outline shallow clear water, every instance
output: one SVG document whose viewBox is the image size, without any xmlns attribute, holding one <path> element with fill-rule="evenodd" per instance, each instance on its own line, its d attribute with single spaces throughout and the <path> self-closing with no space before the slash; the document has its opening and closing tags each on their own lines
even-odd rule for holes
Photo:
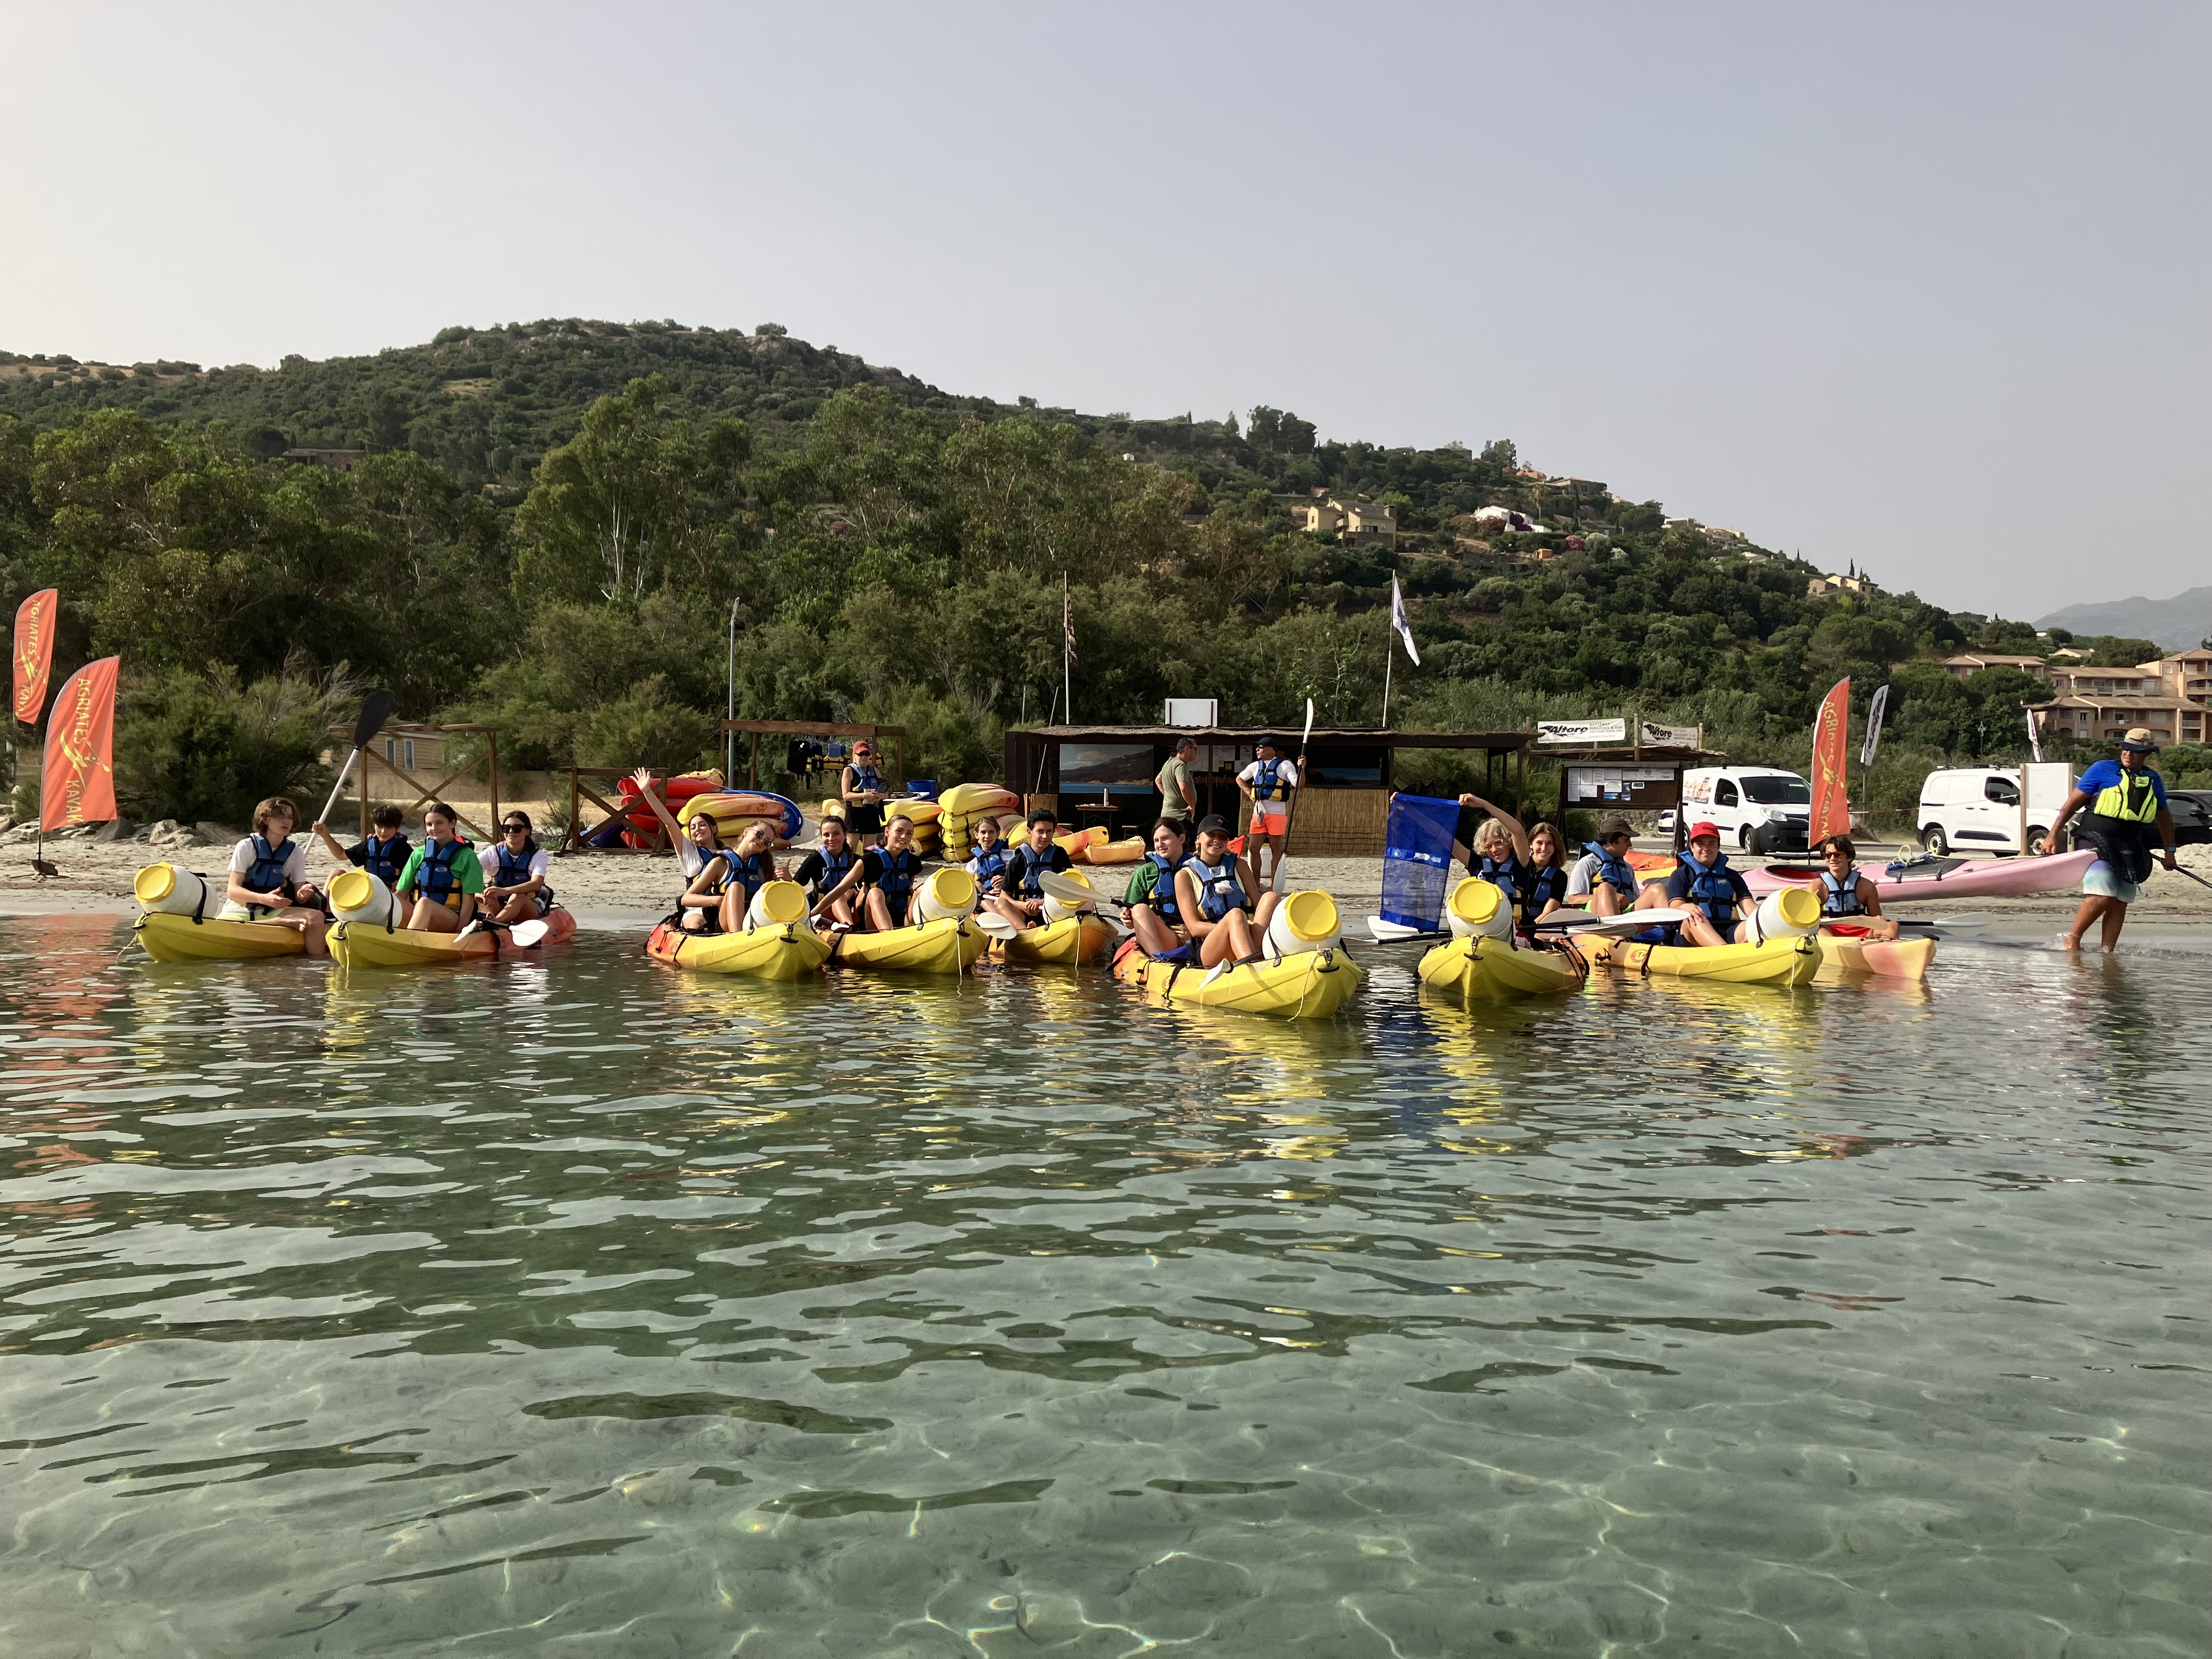
<svg viewBox="0 0 2212 1659">
<path fill-rule="evenodd" d="M 604 933 L 532 965 L 338 979 L 301 963 L 157 968 L 106 921 L 0 921 L 0 1652 L 1110 1655 L 1210 1642 L 1212 1652 L 2154 1656 L 2207 1652 L 2206 1193 L 2212 1113 L 2212 981 L 2200 961 L 1950 949 L 1925 989 L 1862 981 L 1794 991 L 1607 981 L 1574 1001 L 1468 1012 L 1384 966 L 1344 1019 L 1316 1029 L 1158 1008 L 1095 974 L 770 985 L 668 973 Z"/>
</svg>

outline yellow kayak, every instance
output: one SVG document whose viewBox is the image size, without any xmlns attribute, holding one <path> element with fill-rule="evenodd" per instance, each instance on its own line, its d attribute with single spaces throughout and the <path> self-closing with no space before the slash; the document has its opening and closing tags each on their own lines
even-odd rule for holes
<svg viewBox="0 0 2212 1659">
<path fill-rule="evenodd" d="M 1417 969 L 1424 981 L 1441 990 L 1450 990 L 1468 998 L 1499 999 L 1558 994 L 1581 989 L 1586 981 L 1589 965 L 1573 951 L 1517 948 L 1499 939 L 1477 936 L 1453 939 L 1425 952 Z"/>
<path fill-rule="evenodd" d="M 1586 938 L 1577 942 L 1594 965 L 1603 964 L 1633 973 L 1710 979 L 1729 982 L 1803 985 L 1817 974 L 1823 960 L 1820 946 L 1809 936 L 1778 939 L 1751 945 L 1735 944 L 1706 947 L 1654 945 L 1604 938 Z"/>
<path fill-rule="evenodd" d="M 1078 964 L 1097 960 L 1112 945 L 1115 932 L 1106 921 L 1085 912 L 1045 923 L 1003 941 L 997 950 L 1001 959 L 1008 963 L 1034 964 Z"/>
<path fill-rule="evenodd" d="M 204 960 L 244 960 L 304 954 L 305 939 L 299 928 L 279 923 L 209 919 L 197 921 L 188 915 L 149 911 L 141 915 L 134 925 L 134 935 L 150 957 L 161 963 L 177 963 Z"/>
<path fill-rule="evenodd" d="M 465 935 L 386 927 L 380 923 L 339 921 L 327 936 L 331 957 L 347 972 L 360 967 L 401 968 L 453 964 L 538 948 L 513 945 L 504 929 L 486 927 Z M 556 905 L 544 919 L 548 927 L 541 944 L 556 944 L 571 937 L 578 927 L 574 914 Z"/>
<path fill-rule="evenodd" d="M 1364 976 L 1340 948 L 1307 951 L 1237 966 L 1208 982 L 1209 970 L 1199 965 L 1155 962 L 1131 940 L 1115 963 L 1115 976 L 1172 1001 L 1201 1007 L 1291 1018 L 1327 1018 L 1334 1014 L 1357 991 Z"/>
<path fill-rule="evenodd" d="M 954 917 L 878 933 L 852 931 L 840 936 L 832 948 L 830 958 L 842 966 L 890 970 L 957 973 L 972 965 L 989 944 L 984 933 L 966 917 Z"/>
<path fill-rule="evenodd" d="M 831 952 L 831 943 L 810 927 L 793 924 L 771 924 L 734 933 L 696 933 L 663 923 L 655 927 L 647 942 L 647 953 L 657 960 L 696 971 L 745 975 L 775 980 L 796 980 L 821 969 Z"/>
<path fill-rule="evenodd" d="M 1824 968 L 1910 980 L 1923 980 L 1936 951 L 1936 941 L 1931 937 L 1875 941 L 1823 933 L 1818 936 Z"/>
</svg>

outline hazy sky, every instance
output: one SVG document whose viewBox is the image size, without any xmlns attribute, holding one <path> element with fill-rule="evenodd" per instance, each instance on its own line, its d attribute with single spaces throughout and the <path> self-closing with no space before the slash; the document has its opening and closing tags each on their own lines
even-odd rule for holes
<svg viewBox="0 0 2212 1659">
<path fill-rule="evenodd" d="M 1585 477 L 1954 606 L 2031 617 L 2069 600 L 2171 592 L 2212 579 L 2204 507 L 2212 5 L 1606 4 L 1379 6 L 67 6 L 0 0 L 0 347 L 100 359 L 276 362 L 423 341 L 441 325 L 574 315 L 746 327 L 768 319 L 957 391 L 1152 415 L 1291 407 L 1331 436 L 1422 445 L 1511 436 L 1532 465 Z"/>
</svg>

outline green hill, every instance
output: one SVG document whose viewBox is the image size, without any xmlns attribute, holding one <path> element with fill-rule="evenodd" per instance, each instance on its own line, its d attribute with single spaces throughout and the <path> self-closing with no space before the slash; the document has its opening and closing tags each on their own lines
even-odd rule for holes
<svg viewBox="0 0 2212 1659">
<path fill-rule="evenodd" d="M 948 779 L 994 774 L 1004 726 L 1056 704 L 1064 577 L 1073 590 L 1076 713 L 1092 720 L 1152 720 L 1165 696 L 1216 696 L 1236 722 L 1284 722 L 1310 696 L 1334 725 L 1379 720 L 1390 580 L 1404 586 L 1425 659 L 1395 676 L 1394 725 L 1498 728 L 1545 716 L 1636 712 L 1707 726 L 1709 740 L 1743 758 L 1802 762 L 1814 701 L 1845 672 L 1862 702 L 1896 665 L 1892 748 L 1901 758 L 2010 754 L 2035 683 L 1996 670 L 1964 686 L 1924 659 L 1962 647 L 2033 648 L 2027 625 L 1943 611 L 1903 593 L 1809 594 L 1814 567 L 1522 463 L 1510 443 L 1425 450 L 1319 441 L 1311 422 L 1263 404 L 1239 420 L 1141 419 L 963 397 L 765 325 L 752 333 L 570 320 L 443 331 L 428 344 L 267 370 L 0 357 L 0 601 L 52 584 L 65 596 L 60 665 L 119 649 L 127 666 L 118 769 L 139 813 L 207 814 L 301 772 L 316 725 L 361 682 L 392 684 L 409 714 L 495 719 L 520 763 L 686 762 L 712 750 L 734 611 L 740 713 L 781 718 L 878 717 L 908 725 L 916 769 Z M 292 450 L 363 451 L 338 466 L 286 462 Z M 1340 507 L 1386 525 L 1381 533 L 1337 533 Z"/>
</svg>

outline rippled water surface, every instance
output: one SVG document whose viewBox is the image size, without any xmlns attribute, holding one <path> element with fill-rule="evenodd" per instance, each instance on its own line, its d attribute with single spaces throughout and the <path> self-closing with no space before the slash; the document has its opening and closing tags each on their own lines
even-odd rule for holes
<svg viewBox="0 0 2212 1659">
<path fill-rule="evenodd" d="M 301 963 L 161 968 L 138 960 L 105 920 L 0 921 L 0 1650 L 10 1654 L 538 1652 L 805 1656 L 1208 1652 L 2196 1656 L 2207 1653 L 2207 1131 L 2212 1131 L 2212 979 L 2201 961 L 1953 949 L 1924 989 L 1864 982 L 1788 990 L 1614 982 L 1569 1002 L 1468 1012 L 1385 964 L 1346 1018 L 1316 1029 L 1158 1008 L 1092 973 L 774 985 L 672 974 L 606 933 L 530 965 L 341 979 Z"/>
</svg>

